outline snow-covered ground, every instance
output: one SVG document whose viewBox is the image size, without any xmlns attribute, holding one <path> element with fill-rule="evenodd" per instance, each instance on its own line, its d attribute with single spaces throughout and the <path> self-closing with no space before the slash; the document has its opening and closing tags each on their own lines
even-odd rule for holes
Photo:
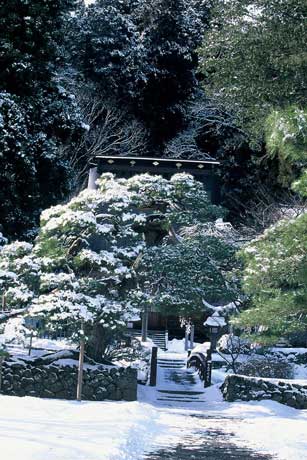
<svg viewBox="0 0 307 460">
<path fill-rule="evenodd" d="M 232 424 L 231 421 L 228 422 L 229 428 L 235 435 L 234 441 L 243 445 L 251 447 L 260 452 L 264 452 L 276 455 L 279 460 L 307 460 L 307 410 L 297 410 L 273 401 L 257 401 L 228 403 L 224 401 L 218 388 L 220 385 L 214 385 L 206 391 L 208 404 L 204 411 L 211 415 L 215 414 L 229 419 L 240 419 L 239 424 Z"/>
<path fill-rule="evenodd" d="M 144 403 L 134 402 L 130 403 L 114 402 L 74 402 L 33 398 L 27 397 L 23 398 L 0 396 L 0 430 L 1 460 L 127 460 L 136 460 L 142 457 L 145 448 L 159 432 L 161 425 L 158 421 L 160 413 L 153 407 Z"/>
<path fill-rule="evenodd" d="M 203 404 L 199 406 L 188 405 L 179 407 L 176 403 L 163 406 L 157 402 L 157 389 L 139 385 L 139 402 L 80 402 L 40 399 L 27 397 L 23 398 L 0 396 L 0 432 L 1 460 L 76 460 L 139 460 L 144 459 L 145 452 L 154 451 L 166 446 L 177 446 L 187 433 L 201 433 L 201 439 L 211 430 L 222 430 L 231 437 L 231 442 L 239 446 L 252 448 L 256 451 L 272 454 L 279 460 L 307 460 L 307 411 L 297 410 L 271 401 L 230 403 L 223 401 L 219 388 L 225 377 L 225 370 L 219 369 L 213 371 L 212 381 L 214 385 L 205 391 Z M 159 357 L 173 359 L 184 359 L 183 341 L 173 341 L 170 352 L 159 352 Z M 49 341 L 39 344 L 53 349 L 66 348 L 67 344 L 54 344 Z M 306 368 L 297 365 L 296 374 L 305 379 Z M 16 347 L 15 354 L 26 353 Z"/>
<path fill-rule="evenodd" d="M 206 416 L 205 418 L 189 417 L 192 410 L 160 407 L 145 401 L 153 401 L 155 390 L 148 387 L 140 387 L 140 401 L 128 403 L 120 402 L 74 402 L 54 400 L 44 400 L 27 397 L 23 398 L 0 396 L 0 432 L 1 460 L 98 460 L 141 460 L 144 456 L 144 452 L 167 445 L 174 446 L 181 441 L 185 429 L 194 430 L 211 430 L 222 423 L 226 432 L 233 433 L 232 441 L 238 445 L 251 447 L 260 452 L 266 452 L 277 455 L 279 460 L 307 460 L 307 411 L 300 411 L 269 401 L 245 403 L 227 403 L 222 400 L 217 384 L 206 391 L 206 403 L 201 411 L 192 411 Z"/>
</svg>

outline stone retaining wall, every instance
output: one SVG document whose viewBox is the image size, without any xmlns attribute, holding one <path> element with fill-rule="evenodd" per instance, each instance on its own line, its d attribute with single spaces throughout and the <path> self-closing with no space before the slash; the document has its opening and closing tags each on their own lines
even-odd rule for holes
<svg viewBox="0 0 307 460">
<path fill-rule="evenodd" d="M 307 409 L 307 383 L 295 383 L 288 380 L 269 379 L 249 377 L 240 375 L 228 375 L 226 378 L 224 383 L 221 388 L 224 399 L 231 402 L 237 400 L 247 401 L 269 399 L 299 409 Z"/>
<path fill-rule="evenodd" d="M 31 396 L 45 398 L 70 399 L 76 399 L 77 375 L 78 365 L 77 361 L 70 360 L 69 364 L 62 363 L 55 361 L 49 364 L 44 363 L 39 360 L 24 361 L 20 360 L 8 360 L 3 363 L 2 380 L 2 386 L 1 393 L 6 395 L 23 396 Z M 137 399 L 137 373 L 136 369 L 101 365 L 85 365 L 83 385 L 82 398 L 86 400 L 100 401 L 107 400 L 120 400 L 133 401 Z"/>
</svg>

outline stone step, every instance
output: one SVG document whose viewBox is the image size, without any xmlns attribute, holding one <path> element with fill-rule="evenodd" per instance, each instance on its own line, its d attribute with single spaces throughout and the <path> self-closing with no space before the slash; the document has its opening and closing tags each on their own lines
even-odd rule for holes
<svg viewBox="0 0 307 460">
<path fill-rule="evenodd" d="M 180 365 L 164 364 L 158 363 L 158 366 L 164 368 L 175 368 L 181 370 L 179 369 L 186 370 L 186 368 L 184 364 Z"/>
<path fill-rule="evenodd" d="M 168 362 L 158 361 L 158 364 L 163 365 L 171 365 L 180 366 L 184 366 L 187 364 L 184 362 Z"/>
<path fill-rule="evenodd" d="M 187 364 L 184 362 L 171 362 L 159 361 L 158 359 L 158 364 L 165 365 L 171 365 L 180 366 L 184 366 Z"/>
<path fill-rule="evenodd" d="M 165 395 L 165 397 L 163 394 L 163 399 L 168 400 L 175 401 L 173 400 L 180 401 L 185 401 L 187 399 L 197 402 L 198 401 L 203 401 L 197 397 L 193 397 L 187 396 L 177 397 L 169 396 L 169 397 Z"/>
<path fill-rule="evenodd" d="M 162 369 L 169 369 L 180 370 L 184 369 L 182 367 L 170 366 L 160 366 L 159 364 L 159 368 Z"/>
<path fill-rule="evenodd" d="M 203 395 L 204 393 L 205 392 L 197 391 L 189 391 L 181 390 L 158 390 L 159 393 L 162 393 L 174 395 Z"/>
<path fill-rule="evenodd" d="M 185 400 L 171 399 L 158 398 L 157 401 L 172 402 L 177 402 L 183 403 L 181 402 L 188 403 L 205 403 L 205 401 L 199 400 L 193 400 L 187 399 Z"/>
<path fill-rule="evenodd" d="M 158 361 L 169 362 L 180 363 L 184 363 L 187 362 L 183 359 L 174 359 L 164 358 L 158 357 Z"/>
</svg>

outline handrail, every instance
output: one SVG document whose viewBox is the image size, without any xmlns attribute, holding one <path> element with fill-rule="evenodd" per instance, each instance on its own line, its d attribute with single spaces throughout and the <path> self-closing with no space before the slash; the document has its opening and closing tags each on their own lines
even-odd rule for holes
<svg viewBox="0 0 307 460">
<path fill-rule="evenodd" d="M 212 362 L 210 358 L 210 354 L 208 353 L 206 357 L 203 353 L 196 353 L 189 356 L 187 363 L 187 368 L 193 367 L 197 370 L 200 377 L 204 382 L 204 387 L 209 387 L 211 384 Z"/>
</svg>

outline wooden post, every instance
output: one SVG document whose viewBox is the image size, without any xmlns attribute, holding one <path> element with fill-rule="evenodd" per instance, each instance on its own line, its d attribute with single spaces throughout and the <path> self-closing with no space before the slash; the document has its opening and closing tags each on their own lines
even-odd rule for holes
<svg viewBox="0 0 307 460">
<path fill-rule="evenodd" d="M 82 319 L 81 326 L 80 349 L 79 356 L 78 376 L 77 389 L 77 400 L 81 402 L 82 397 L 82 393 L 83 373 L 84 353 L 85 344 L 84 335 L 84 323 Z"/>
<path fill-rule="evenodd" d="M 193 323 L 191 326 L 190 341 L 190 349 L 193 349 L 194 347 L 194 341 L 195 331 L 195 327 Z"/>
<path fill-rule="evenodd" d="M 210 348 L 207 352 L 206 361 L 205 378 L 204 381 L 205 385 L 203 386 L 207 387 L 211 386 L 212 374 L 212 353 L 211 346 Z"/>
<path fill-rule="evenodd" d="M 2 311 L 5 311 L 6 309 L 6 295 L 4 292 L 2 295 Z"/>
<path fill-rule="evenodd" d="M 33 332 L 31 329 L 30 337 L 30 341 L 28 355 L 31 356 L 32 347 L 33 337 Z"/>
<path fill-rule="evenodd" d="M 188 325 L 186 325 L 185 328 L 185 351 L 188 351 L 189 347 L 189 332 Z"/>
<path fill-rule="evenodd" d="M 150 378 L 150 386 L 156 386 L 157 380 L 157 357 L 158 347 L 153 347 L 152 350 L 151 359 Z"/>
<path fill-rule="evenodd" d="M 148 331 L 148 317 L 149 313 L 148 310 L 148 306 L 146 303 L 144 310 L 142 314 L 142 342 L 146 342 L 147 341 Z"/>
</svg>

